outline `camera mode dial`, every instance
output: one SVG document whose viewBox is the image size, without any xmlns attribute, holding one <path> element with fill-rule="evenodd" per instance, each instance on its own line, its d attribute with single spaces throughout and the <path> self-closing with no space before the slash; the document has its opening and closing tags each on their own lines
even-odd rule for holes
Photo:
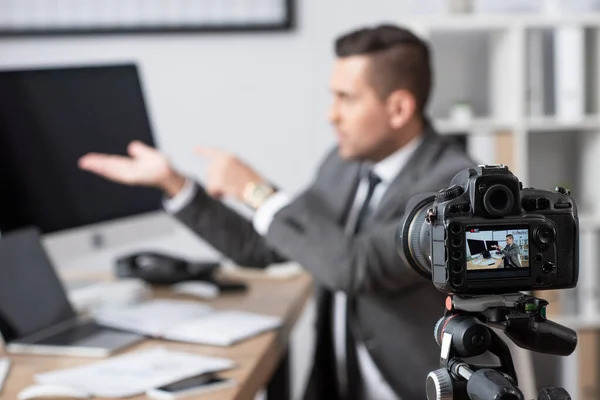
<svg viewBox="0 0 600 400">
<path fill-rule="evenodd" d="M 449 187 L 441 190 L 436 194 L 436 202 L 444 202 L 455 198 L 459 196 L 463 193 L 463 188 L 457 185 L 453 185 Z"/>
</svg>

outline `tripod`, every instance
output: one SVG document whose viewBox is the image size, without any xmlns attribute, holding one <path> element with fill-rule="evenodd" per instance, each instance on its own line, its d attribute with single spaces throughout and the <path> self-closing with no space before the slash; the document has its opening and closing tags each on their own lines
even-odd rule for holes
<svg viewBox="0 0 600 400">
<path fill-rule="evenodd" d="M 573 330 L 546 319 L 545 314 L 548 301 L 519 293 L 502 295 L 461 296 L 455 295 L 447 297 L 445 315 L 437 323 L 434 331 L 436 341 L 441 349 L 440 364 L 441 368 L 430 373 L 427 378 L 426 389 L 428 400 L 476 399 L 495 400 L 524 400 L 524 395 L 518 387 L 518 380 L 508 345 L 489 327 L 499 328 L 519 347 L 533 351 L 564 356 L 571 354 L 576 349 L 577 335 Z M 562 388 L 545 388 L 538 395 L 538 400 L 571 400 L 569 394 Z M 481 355 L 488 351 L 498 357 L 500 366 L 477 365 L 468 363 L 464 359 Z"/>
</svg>

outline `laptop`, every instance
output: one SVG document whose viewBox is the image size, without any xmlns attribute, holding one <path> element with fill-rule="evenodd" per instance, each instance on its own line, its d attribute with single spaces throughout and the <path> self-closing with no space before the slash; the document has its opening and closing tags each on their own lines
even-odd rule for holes
<svg viewBox="0 0 600 400">
<path fill-rule="evenodd" d="M 5 343 L 5 350 L 10 353 L 18 353 L 99 357 L 105 357 L 119 350 L 141 341 L 143 336 L 101 326 L 91 319 L 78 317 L 69 301 L 65 290 L 41 242 L 40 231 L 36 228 L 27 228 L 4 234 L 0 238 L 0 332 Z"/>
</svg>

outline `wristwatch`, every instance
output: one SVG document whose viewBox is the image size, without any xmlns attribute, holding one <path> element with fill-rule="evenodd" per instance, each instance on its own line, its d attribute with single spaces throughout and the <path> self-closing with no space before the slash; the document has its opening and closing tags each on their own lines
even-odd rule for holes
<svg viewBox="0 0 600 400">
<path fill-rule="evenodd" d="M 243 195 L 243 200 L 246 204 L 255 209 L 259 208 L 270 196 L 276 192 L 276 189 L 272 186 L 264 182 L 249 182 L 246 186 Z"/>
</svg>

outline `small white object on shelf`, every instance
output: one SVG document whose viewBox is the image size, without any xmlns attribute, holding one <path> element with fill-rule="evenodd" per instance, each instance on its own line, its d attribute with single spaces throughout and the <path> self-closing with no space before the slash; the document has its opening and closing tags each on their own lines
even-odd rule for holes
<svg viewBox="0 0 600 400">
<path fill-rule="evenodd" d="M 448 0 L 448 9 L 450 13 L 461 14 L 467 13 L 471 13 L 473 10 L 473 1 L 471 0 Z"/>
<path fill-rule="evenodd" d="M 460 101 L 462 102 L 456 102 L 452 107 L 449 114 L 450 120 L 456 124 L 461 125 L 468 125 L 473 119 L 473 111 L 469 103 Z"/>
</svg>

